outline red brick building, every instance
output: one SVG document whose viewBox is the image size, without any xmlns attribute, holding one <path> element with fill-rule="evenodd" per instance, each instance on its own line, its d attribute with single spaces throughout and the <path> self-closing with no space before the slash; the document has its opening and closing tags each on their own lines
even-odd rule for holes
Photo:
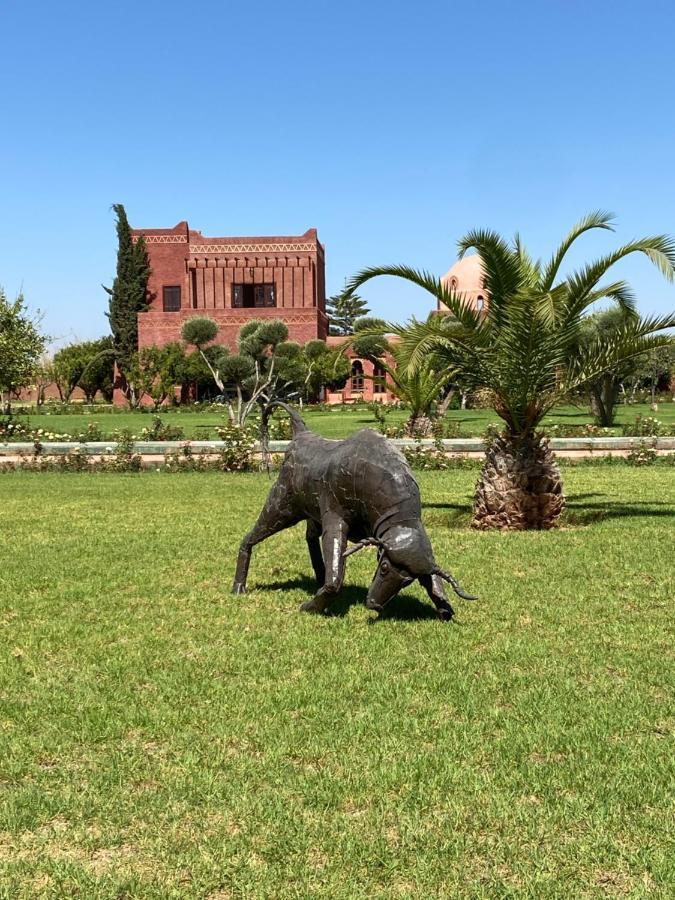
<svg viewBox="0 0 675 900">
<path fill-rule="evenodd" d="M 328 322 L 325 311 L 325 256 L 315 228 L 299 236 L 253 237 L 205 237 L 201 232 L 190 229 L 186 220 L 169 229 L 133 229 L 134 240 L 144 234 L 152 271 L 149 282 L 150 309 L 138 315 L 139 348 L 179 341 L 182 323 L 191 316 L 206 315 L 215 320 L 220 328 L 216 341 L 234 347 L 239 328 L 251 319 L 280 318 L 288 325 L 290 339 L 303 343 L 312 339 L 325 339 L 328 332 Z"/>
</svg>

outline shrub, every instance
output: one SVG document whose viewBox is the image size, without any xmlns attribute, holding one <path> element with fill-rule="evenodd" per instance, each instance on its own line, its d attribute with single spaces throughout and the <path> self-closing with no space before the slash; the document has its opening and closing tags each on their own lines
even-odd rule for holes
<svg viewBox="0 0 675 900">
<path fill-rule="evenodd" d="M 613 436 L 614 433 L 612 428 L 603 427 L 592 423 L 576 424 L 555 424 L 550 426 L 546 426 L 545 431 L 548 437 L 552 438 L 581 437 L 604 437 Z"/>
<path fill-rule="evenodd" d="M 90 422 L 84 432 L 79 433 L 74 439 L 80 442 L 97 442 L 105 440 L 104 435 L 101 429 L 96 422 Z"/>
<path fill-rule="evenodd" d="M 32 439 L 32 433 L 28 426 L 24 423 L 17 421 L 12 415 L 0 417 L 0 443 L 4 443 L 14 441 L 18 442 Z"/>
<path fill-rule="evenodd" d="M 251 469 L 253 464 L 253 457 L 256 441 L 257 430 L 250 426 L 240 426 L 229 422 L 216 429 L 220 439 L 226 445 L 219 449 L 219 468 L 223 471 L 246 471 Z"/>
<path fill-rule="evenodd" d="M 420 471 L 429 470 L 441 470 L 454 469 L 477 468 L 481 466 L 481 460 L 472 460 L 465 457 L 448 457 L 440 441 L 436 441 L 432 447 L 423 446 L 419 438 L 414 445 L 401 448 L 404 456 L 412 469 Z"/>
<path fill-rule="evenodd" d="M 142 459 L 140 455 L 135 452 L 134 442 L 135 438 L 131 433 L 129 429 L 122 429 L 117 438 L 117 444 L 112 457 L 102 459 L 96 468 L 104 471 L 121 472 L 136 472 L 141 470 Z"/>
<path fill-rule="evenodd" d="M 649 437 L 666 436 L 670 434 L 675 433 L 675 429 L 670 428 L 659 420 L 653 417 L 644 417 L 639 414 L 633 422 L 623 426 L 623 435 L 628 436 Z"/>
<path fill-rule="evenodd" d="M 171 441 L 182 440 L 184 435 L 184 429 L 180 426 L 167 424 L 158 416 L 153 416 L 152 425 L 142 429 L 141 436 L 143 440 L 154 441 Z"/>
<path fill-rule="evenodd" d="M 627 454 L 626 460 L 629 465 L 641 467 L 655 464 L 658 455 L 656 450 L 647 446 L 642 441 L 638 447 L 633 449 Z"/>
</svg>

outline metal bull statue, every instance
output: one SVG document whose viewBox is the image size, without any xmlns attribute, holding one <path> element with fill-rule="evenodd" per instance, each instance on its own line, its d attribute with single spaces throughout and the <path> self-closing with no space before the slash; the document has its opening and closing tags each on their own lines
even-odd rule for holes
<svg viewBox="0 0 675 900">
<path fill-rule="evenodd" d="M 430 542 L 421 520 L 421 505 L 419 489 L 405 458 L 392 444 L 376 432 L 366 429 L 343 441 L 326 440 L 309 431 L 299 414 L 285 403 L 275 401 L 268 405 L 264 415 L 263 428 L 272 407 L 283 407 L 291 417 L 293 436 L 279 474 L 256 523 L 241 543 L 232 593 L 244 594 L 252 548 L 272 535 L 303 520 L 307 521 L 306 541 L 318 585 L 317 593 L 300 607 L 303 611 L 324 613 L 343 585 L 347 556 L 370 544 L 378 549 L 378 566 L 368 592 L 366 604 L 369 609 L 382 611 L 388 602 L 416 578 L 427 592 L 442 620 L 451 620 L 453 610 L 445 594 L 443 581 L 448 582 L 458 596 L 468 600 L 477 599 L 465 593 L 454 578 L 436 564 Z M 349 540 L 356 545 L 347 549 Z"/>
</svg>

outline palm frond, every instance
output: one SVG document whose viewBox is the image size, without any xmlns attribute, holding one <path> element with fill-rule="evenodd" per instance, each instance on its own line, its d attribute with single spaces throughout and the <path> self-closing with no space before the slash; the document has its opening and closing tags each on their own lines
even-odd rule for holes
<svg viewBox="0 0 675 900">
<path fill-rule="evenodd" d="M 523 269 L 519 255 L 496 231 L 477 229 L 468 232 L 458 243 L 458 251 L 461 259 L 469 249 L 475 249 L 480 257 L 483 267 L 485 287 L 490 296 L 488 307 L 488 315 L 495 321 L 500 321 L 502 305 L 519 290 L 523 282 Z"/>
<path fill-rule="evenodd" d="M 599 282 L 611 267 L 627 256 L 637 253 L 645 254 L 669 281 L 675 280 L 675 240 L 665 235 L 657 235 L 630 242 L 572 274 L 567 280 L 569 287 L 568 317 L 579 316 L 587 306 L 587 296 L 596 289 Z"/>
<path fill-rule="evenodd" d="M 574 242 L 583 234 L 594 229 L 614 230 L 613 225 L 614 214 L 601 210 L 596 210 L 583 217 L 580 221 L 575 224 L 555 252 L 543 272 L 540 286 L 542 293 L 548 292 L 552 287 L 565 256 Z"/>
<path fill-rule="evenodd" d="M 470 301 L 448 289 L 438 278 L 425 271 L 421 271 L 405 265 L 391 265 L 389 266 L 369 267 L 359 272 L 349 280 L 345 289 L 345 294 L 351 294 L 366 282 L 376 277 L 387 276 L 397 277 L 418 285 L 444 304 L 458 321 L 468 328 L 476 328 L 480 323 L 480 317 L 473 307 Z"/>
</svg>

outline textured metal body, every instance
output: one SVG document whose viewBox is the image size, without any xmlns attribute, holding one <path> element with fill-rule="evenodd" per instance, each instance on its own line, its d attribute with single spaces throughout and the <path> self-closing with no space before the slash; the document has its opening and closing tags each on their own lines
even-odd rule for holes
<svg viewBox="0 0 675 900">
<path fill-rule="evenodd" d="M 377 432 L 365 429 L 343 441 L 326 440 L 309 431 L 296 411 L 281 402 L 269 406 L 283 406 L 291 416 L 293 435 L 277 480 L 254 527 L 241 542 L 233 589 L 235 593 L 244 593 L 252 547 L 273 534 L 306 519 L 308 549 L 318 584 L 316 595 L 302 606 L 304 611 L 324 612 L 343 584 L 347 556 L 364 546 L 373 545 L 378 548 L 378 566 L 367 596 L 367 607 L 380 611 L 405 586 L 418 579 L 433 601 L 441 618 L 450 619 L 454 613 L 444 593 L 442 580 L 449 581 L 458 594 L 467 598 L 452 577 L 437 566 L 431 545 L 421 520 L 421 503 L 418 485 L 403 455 Z M 349 540 L 357 545 L 347 550 Z"/>
</svg>

